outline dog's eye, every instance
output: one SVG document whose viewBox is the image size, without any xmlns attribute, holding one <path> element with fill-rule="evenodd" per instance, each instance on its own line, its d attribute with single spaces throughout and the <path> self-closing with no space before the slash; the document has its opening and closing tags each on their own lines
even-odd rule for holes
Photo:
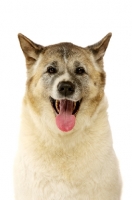
<svg viewBox="0 0 132 200">
<path fill-rule="evenodd" d="M 85 71 L 83 67 L 78 67 L 77 69 L 76 67 L 75 73 L 79 75 L 81 75 L 85 73 Z"/>
<path fill-rule="evenodd" d="M 57 72 L 56 68 L 52 66 L 50 66 L 47 68 L 47 72 L 50 74 L 53 74 Z"/>
</svg>

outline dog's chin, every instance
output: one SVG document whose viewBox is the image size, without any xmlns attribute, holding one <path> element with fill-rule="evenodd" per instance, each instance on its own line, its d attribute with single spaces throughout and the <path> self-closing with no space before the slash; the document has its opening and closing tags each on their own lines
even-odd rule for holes
<svg viewBox="0 0 132 200">
<path fill-rule="evenodd" d="M 76 116 L 79 110 L 82 100 L 81 98 L 79 101 L 73 101 L 66 99 L 55 99 L 51 97 L 49 97 L 51 104 L 52 107 L 54 111 L 56 120 L 56 124 L 59 129 L 64 132 L 66 132 L 70 131 L 74 128 L 75 124 Z"/>
</svg>

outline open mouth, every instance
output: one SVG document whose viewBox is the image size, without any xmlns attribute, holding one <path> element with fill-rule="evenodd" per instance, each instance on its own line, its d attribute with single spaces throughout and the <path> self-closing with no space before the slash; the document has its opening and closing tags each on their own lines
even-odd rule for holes
<svg viewBox="0 0 132 200">
<path fill-rule="evenodd" d="M 75 123 L 75 117 L 79 109 L 81 102 L 81 100 L 77 101 L 78 102 L 67 100 L 68 99 L 56 100 L 51 97 L 50 96 L 50 101 L 53 108 L 56 114 L 56 123 L 59 129 L 66 132 L 66 131 L 70 131 L 74 127 Z"/>
<path fill-rule="evenodd" d="M 76 115 L 79 109 L 81 102 L 81 100 L 77 101 L 78 102 L 67 100 L 68 99 L 60 100 L 56 100 L 51 97 L 50 96 L 50 101 L 52 106 L 56 113 L 57 114 L 59 114 L 60 110 L 60 103 L 61 101 L 65 101 L 66 105 L 68 103 L 66 102 L 71 102 L 72 115 Z"/>
</svg>

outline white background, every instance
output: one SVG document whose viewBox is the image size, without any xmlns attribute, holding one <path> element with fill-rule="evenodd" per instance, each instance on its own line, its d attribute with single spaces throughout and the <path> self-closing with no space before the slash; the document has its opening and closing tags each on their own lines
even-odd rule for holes
<svg viewBox="0 0 132 200">
<path fill-rule="evenodd" d="M 122 200 L 128 200 L 132 199 L 132 8 L 130 0 L 56 0 L 1 0 L 0 3 L 0 200 L 14 200 L 13 189 L 13 179 L 12 170 L 13 162 L 17 146 L 19 127 L 21 104 L 22 97 L 25 89 L 26 71 L 24 57 L 20 49 L 17 37 L 17 33 L 20 32 L 24 34 L 35 42 L 45 45 L 61 42 L 71 42 L 82 46 L 86 46 L 97 42 L 109 32 L 113 33 L 110 43 L 105 56 L 105 70 L 107 74 L 107 78 L 106 91 L 109 102 L 109 118 L 112 130 L 115 150 L 119 160 L 124 185 L 123 189 Z"/>
</svg>

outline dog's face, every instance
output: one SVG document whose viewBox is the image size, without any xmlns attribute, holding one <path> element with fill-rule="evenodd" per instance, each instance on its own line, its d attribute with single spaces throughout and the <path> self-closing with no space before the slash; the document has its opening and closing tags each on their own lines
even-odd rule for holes
<svg viewBox="0 0 132 200">
<path fill-rule="evenodd" d="M 70 43 L 62 43 L 45 47 L 36 44 L 21 34 L 19 34 L 19 38 L 22 49 L 26 58 L 27 72 L 27 87 L 25 99 L 25 102 L 30 104 L 33 110 L 40 115 L 43 115 L 46 111 L 50 112 L 51 119 L 55 118 L 54 119 L 58 128 L 62 131 L 65 132 L 69 131 L 73 129 L 76 123 L 76 117 L 85 115 L 86 113 L 90 116 L 92 116 L 96 109 L 104 94 L 105 78 L 105 73 L 103 69 L 103 57 L 111 36 L 110 32 L 108 35 L 103 38 L 100 42 L 94 45 L 85 48 L 79 47 Z"/>
</svg>

